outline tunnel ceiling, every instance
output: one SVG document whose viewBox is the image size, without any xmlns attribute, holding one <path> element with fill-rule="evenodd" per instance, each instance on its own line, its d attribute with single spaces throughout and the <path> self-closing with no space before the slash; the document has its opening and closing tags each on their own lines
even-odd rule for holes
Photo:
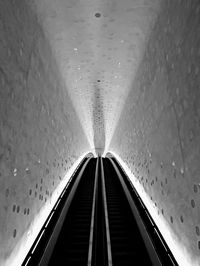
<svg viewBox="0 0 200 266">
<path fill-rule="evenodd" d="M 71 98 L 79 118 L 92 148 L 101 148 L 108 147 L 127 96 L 129 91 L 133 86 L 134 77 L 143 52 L 143 48 L 148 37 L 152 25 L 155 19 L 159 5 L 159 0 L 83 0 L 35 0 L 35 4 L 39 20 L 44 28 L 55 55 L 69 94 Z"/>
</svg>

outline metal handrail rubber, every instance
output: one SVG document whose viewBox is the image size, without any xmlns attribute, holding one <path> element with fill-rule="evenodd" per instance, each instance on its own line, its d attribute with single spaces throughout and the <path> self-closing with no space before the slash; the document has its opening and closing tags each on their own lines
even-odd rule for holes
<svg viewBox="0 0 200 266">
<path fill-rule="evenodd" d="M 108 211 L 107 204 L 106 193 L 105 184 L 104 171 L 103 166 L 102 157 L 100 158 L 101 166 L 101 171 L 102 187 L 103 200 L 104 210 L 105 219 L 106 233 L 107 246 L 108 262 L 108 266 L 112 266 L 113 265 L 112 260 L 111 244 L 110 235 L 109 225 L 108 216 Z"/>
<path fill-rule="evenodd" d="M 93 195 L 92 211 L 91 218 L 90 232 L 89 243 L 88 257 L 88 261 L 87 265 L 90 266 L 91 266 L 92 262 L 92 255 L 93 245 L 94 233 L 95 213 L 95 209 L 97 198 L 97 189 L 98 175 L 99 159 L 98 157 L 97 160 L 95 172 L 95 179 Z"/>
</svg>

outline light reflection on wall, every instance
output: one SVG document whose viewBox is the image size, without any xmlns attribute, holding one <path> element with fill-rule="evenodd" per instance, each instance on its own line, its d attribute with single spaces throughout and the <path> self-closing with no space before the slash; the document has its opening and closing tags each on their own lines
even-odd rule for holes
<svg viewBox="0 0 200 266">
<path fill-rule="evenodd" d="M 145 191 L 141 184 L 140 184 L 138 180 L 133 174 L 126 164 L 121 158 L 118 154 L 111 150 L 107 151 L 115 156 L 123 168 L 132 183 L 142 200 L 144 204 L 148 210 L 152 218 L 159 229 L 167 244 L 174 256 L 179 265 L 184 266 L 198 266 L 199 264 L 199 259 L 192 257 L 188 252 L 186 248 L 181 241 L 179 241 L 177 237 L 173 232 L 167 221 L 166 221 L 164 217 L 158 215 L 156 207 L 153 205 L 151 200 L 149 196 Z"/>
<path fill-rule="evenodd" d="M 75 170 L 80 163 L 81 161 L 88 153 L 87 152 L 83 154 L 79 158 L 73 165 L 66 174 L 65 176 L 54 191 L 51 198 L 50 197 L 37 215 L 32 222 L 30 226 L 24 235 L 20 240 L 16 246 L 12 253 L 6 261 L 2 264 L 0 265 L 8 266 L 12 266 L 21 265 L 23 262 L 27 254 L 35 240 L 45 222 L 51 211 L 66 185 L 73 174 Z"/>
</svg>

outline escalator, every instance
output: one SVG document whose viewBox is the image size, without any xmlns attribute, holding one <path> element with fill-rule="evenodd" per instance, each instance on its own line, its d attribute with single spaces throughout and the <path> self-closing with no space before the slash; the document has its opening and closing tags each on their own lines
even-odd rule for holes
<svg viewBox="0 0 200 266">
<path fill-rule="evenodd" d="M 38 245 L 39 252 L 35 248 L 37 256 L 34 257 L 33 251 L 27 261 L 22 266 L 32 266 L 36 265 L 43 266 L 49 265 L 72 266 L 94 266 L 120 266 L 139 265 L 146 266 L 177 265 L 175 260 L 170 260 L 166 247 L 162 248 L 156 248 L 163 243 L 154 242 L 148 234 L 148 225 L 144 225 L 143 220 L 147 219 L 139 214 L 138 210 L 140 207 L 135 205 L 136 200 L 134 192 L 129 185 L 129 183 L 116 161 L 108 158 L 103 159 L 99 157 L 97 159 L 93 158 L 88 158 L 82 165 L 77 176 L 72 180 L 71 185 L 66 191 L 65 202 L 57 215 L 57 220 L 51 230 L 51 235 L 46 233 L 46 244 Z M 166 254 L 163 255 L 163 249 Z"/>
<path fill-rule="evenodd" d="M 49 263 L 50 266 L 58 265 L 58 260 L 60 265 L 87 265 L 88 255 L 88 247 L 90 232 L 90 227 L 92 207 L 92 202 L 94 186 L 94 176 L 96 163 L 96 159 L 91 159 L 86 168 L 81 179 L 78 187 L 76 193 L 77 195 L 72 202 L 68 213 L 67 218 L 62 228 L 59 236 Z"/>
<path fill-rule="evenodd" d="M 108 159 L 103 159 L 105 180 L 107 203 L 108 209 L 109 225 L 111 241 L 112 257 L 113 265 L 122 265 L 126 266 L 131 265 L 141 265 L 148 266 L 152 265 L 150 258 L 144 244 L 144 242 L 140 233 L 128 202 L 118 178 L 114 168 L 111 163 Z"/>
</svg>

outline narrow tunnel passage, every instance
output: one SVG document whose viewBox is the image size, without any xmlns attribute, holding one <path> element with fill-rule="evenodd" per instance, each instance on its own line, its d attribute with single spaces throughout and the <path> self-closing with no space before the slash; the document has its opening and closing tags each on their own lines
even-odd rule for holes
<svg viewBox="0 0 200 266">
<path fill-rule="evenodd" d="M 55 203 L 60 199 L 57 210 L 61 209 L 61 192 L 69 181 L 75 169 L 89 151 L 103 156 L 108 152 L 112 153 L 126 172 L 130 180 L 122 179 L 132 192 L 131 182 L 144 204 L 137 208 L 142 210 L 144 205 L 148 215 L 142 215 L 142 220 L 149 222 L 149 213 L 157 225 L 147 230 L 154 239 L 158 228 L 180 266 L 200 266 L 200 92 L 199 88 L 200 76 L 200 0 L 176 0 L 83 0 L 0 0 L 0 266 L 20 266 L 35 240 L 40 242 L 37 236 L 42 228 L 41 242 L 53 227 L 42 227 L 49 214 L 53 215 L 49 225 L 57 219 L 51 211 L 55 209 Z M 97 217 L 101 217 L 104 210 L 101 197 L 103 190 L 99 192 L 101 181 L 97 181 Z M 97 231 L 92 239 L 100 239 L 101 231 Z M 102 247 L 105 243 L 103 238 L 96 246 Z M 101 229 L 101 222 L 95 223 L 96 217 L 93 225 Z M 137 197 L 131 192 L 131 197 L 137 201 Z M 104 229 L 107 235 L 108 222 Z M 109 235 L 112 239 L 112 227 Z M 92 221 L 88 227 L 92 228 Z M 97 254 L 98 260 L 102 256 Z M 42 247 L 38 254 L 43 252 Z"/>
</svg>

